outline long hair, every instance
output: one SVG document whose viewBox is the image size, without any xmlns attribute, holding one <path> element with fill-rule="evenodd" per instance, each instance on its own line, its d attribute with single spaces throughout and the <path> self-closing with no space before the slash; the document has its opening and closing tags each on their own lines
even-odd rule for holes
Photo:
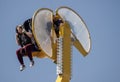
<svg viewBox="0 0 120 82">
<path fill-rule="evenodd" d="M 17 27 L 18 29 L 18 27 L 22 29 L 22 25 L 17 25 L 15 30 L 17 34 L 18 32 Z"/>
</svg>

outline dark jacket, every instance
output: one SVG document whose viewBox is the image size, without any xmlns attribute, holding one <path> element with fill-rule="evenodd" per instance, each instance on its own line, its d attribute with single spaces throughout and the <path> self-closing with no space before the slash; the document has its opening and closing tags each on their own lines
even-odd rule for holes
<svg viewBox="0 0 120 82">
<path fill-rule="evenodd" d="M 20 34 L 18 34 L 18 37 L 17 35 L 19 43 L 21 47 L 22 47 L 28 44 L 32 43 L 31 38 L 24 33 Z"/>
</svg>

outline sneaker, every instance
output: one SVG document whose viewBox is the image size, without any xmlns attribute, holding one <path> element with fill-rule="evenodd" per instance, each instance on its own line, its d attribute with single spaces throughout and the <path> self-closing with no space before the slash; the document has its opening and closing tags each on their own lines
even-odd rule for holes
<svg viewBox="0 0 120 82">
<path fill-rule="evenodd" d="M 32 67 L 34 65 L 34 61 L 30 61 L 30 65 L 28 66 Z"/>
<path fill-rule="evenodd" d="M 20 71 L 23 71 L 25 69 L 25 65 L 21 65 L 20 67 Z"/>
</svg>

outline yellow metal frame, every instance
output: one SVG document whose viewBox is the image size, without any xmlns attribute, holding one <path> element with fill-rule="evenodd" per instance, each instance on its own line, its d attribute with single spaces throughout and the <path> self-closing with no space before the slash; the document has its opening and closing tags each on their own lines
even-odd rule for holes
<svg viewBox="0 0 120 82">
<path fill-rule="evenodd" d="M 62 47 L 63 47 L 62 52 L 63 52 L 62 57 L 62 66 L 63 64 L 62 68 L 63 66 L 62 70 L 63 68 L 63 73 L 59 75 L 58 76 L 56 80 L 56 82 L 70 82 L 71 76 L 71 61 L 72 63 L 71 58 L 72 58 L 71 55 L 71 43 L 72 45 L 71 36 L 71 29 L 69 25 L 65 20 L 64 23 L 60 26 L 59 35 L 61 36 L 58 36 L 63 38 L 63 42 Z M 56 35 L 54 27 L 53 26 L 51 30 L 51 34 L 52 50 L 52 57 L 49 56 L 43 51 L 38 43 L 37 39 L 35 35 L 34 26 L 34 18 L 37 14 L 38 12 L 42 10 L 47 10 L 45 9 L 52 11 L 50 12 L 54 12 L 52 10 L 45 8 L 41 8 L 43 9 L 38 9 L 37 12 L 34 13 L 32 23 L 32 29 L 33 35 L 37 44 L 38 45 L 40 50 L 42 51 L 38 52 L 33 52 L 32 55 L 36 57 L 43 58 L 47 57 L 51 59 L 56 63 L 57 59 L 57 43 L 55 39 L 57 38 Z M 73 43 L 74 46 L 81 52 L 83 56 L 86 56 L 89 52 L 87 53 L 84 49 L 80 42 L 76 39 Z M 57 15 L 61 18 L 58 13 L 58 11 L 60 8 L 64 8 L 62 7 L 61 7 L 57 9 L 56 14 Z M 82 19 L 77 13 L 76 14 Z M 68 8 L 67 6 L 66 8 Z M 73 12 L 75 12 L 74 10 Z"/>
<path fill-rule="evenodd" d="M 90 45 L 90 49 L 87 53 L 79 41 L 76 39 L 77 40 L 73 42 L 73 44 L 79 51 L 80 52 L 81 52 L 84 57 L 88 55 L 89 52 L 90 54 L 91 47 Z M 85 25 L 87 30 L 88 30 L 89 36 L 90 34 L 90 33 L 88 29 L 86 24 L 80 15 L 72 9 L 68 7 L 64 6 L 61 7 L 60 7 L 56 10 L 56 14 L 61 18 L 59 14 L 58 13 L 59 9 L 64 8 L 68 9 L 74 12 L 82 21 Z M 88 37 L 90 38 L 90 43 L 92 46 L 91 37 Z"/>
<path fill-rule="evenodd" d="M 62 53 L 63 52 L 62 56 L 62 60 L 63 64 L 62 63 L 63 67 L 62 65 L 63 69 L 63 73 L 59 75 L 58 76 L 56 80 L 56 82 L 70 82 L 71 74 L 71 38 L 70 34 L 71 36 L 71 31 L 69 27 L 69 25 L 66 21 L 61 27 L 60 25 L 60 33 L 59 31 L 60 37 L 64 38 L 63 39 L 63 47 L 62 51 L 63 49 Z"/>
<path fill-rule="evenodd" d="M 54 49 L 55 49 L 56 44 L 54 43 L 53 42 L 52 40 L 52 48 L 53 50 L 52 49 L 53 54 L 52 57 L 49 56 L 44 52 L 39 44 L 39 43 L 35 35 L 34 24 L 35 17 L 38 13 L 39 12 L 43 10 L 47 10 L 53 12 L 53 11 L 47 8 L 40 8 L 42 9 L 38 9 L 34 14 L 32 18 L 32 32 L 36 42 L 38 46 L 41 51 L 39 52 L 33 52 L 32 55 L 36 57 L 43 58 L 47 57 L 53 60 L 54 62 L 56 60 L 56 56 L 54 54 L 56 53 Z M 53 28 L 53 26 L 51 31 L 53 32 L 52 35 L 53 35 L 55 36 L 51 36 L 53 37 L 50 39 L 53 40 L 51 39 L 56 36 L 55 35 Z M 52 14 L 52 16 L 53 16 L 53 15 Z"/>
</svg>

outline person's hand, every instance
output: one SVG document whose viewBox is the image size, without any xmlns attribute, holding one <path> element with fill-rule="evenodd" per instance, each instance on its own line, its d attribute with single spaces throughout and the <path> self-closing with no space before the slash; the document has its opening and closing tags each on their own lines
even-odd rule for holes
<svg viewBox="0 0 120 82">
<path fill-rule="evenodd" d="M 25 29 L 22 29 L 22 33 L 26 33 Z"/>
</svg>

